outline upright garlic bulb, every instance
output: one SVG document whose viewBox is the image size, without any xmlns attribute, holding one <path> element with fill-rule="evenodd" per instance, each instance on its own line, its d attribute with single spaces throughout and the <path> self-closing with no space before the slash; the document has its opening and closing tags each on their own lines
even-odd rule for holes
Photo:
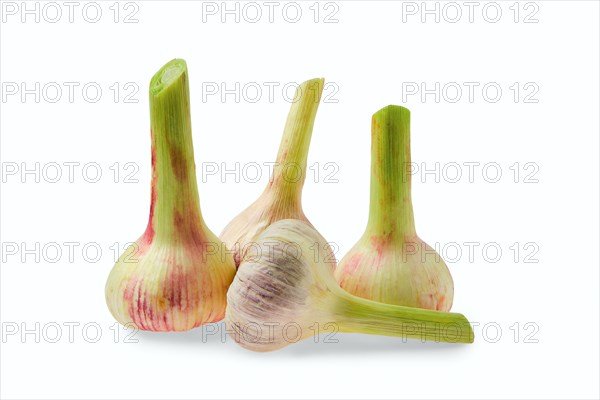
<svg viewBox="0 0 600 400">
<path fill-rule="evenodd" d="M 155 331 L 181 331 L 190 329 L 206 323 L 221 320 L 224 316 L 226 304 L 226 292 L 236 272 L 233 259 L 216 236 L 206 226 L 200 211 L 192 141 L 187 65 L 184 60 L 175 59 L 163 66 L 150 81 L 150 104 L 152 147 L 152 176 L 150 216 L 145 233 L 123 253 L 111 271 L 106 284 L 106 301 L 113 316 L 122 324 L 133 323 L 140 329 Z"/>
<path fill-rule="evenodd" d="M 390 105 L 376 112 L 372 118 L 372 130 L 370 208 L 368 224 L 363 236 L 340 262 L 335 272 L 336 278 L 343 289 L 357 296 L 384 303 L 446 311 L 450 310 L 453 300 L 453 280 L 443 259 L 426 243 L 416 235 L 411 197 L 410 154 L 410 111 L 404 107 Z"/>
<path fill-rule="evenodd" d="M 288 115 L 286 124 L 271 178 L 265 190 L 257 200 L 233 219 L 223 230 L 220 237 L 229 249 L 233 251 L 237 267 L 246 255 L 255 251 L 254 242 L 258 235 L 274 222 L 283 219 L 297 219 L 309 222 L 302 209 L 301 198 L 302 190 L 306 175 L 307 157 L 315 118 L 323 88 L 324 79 L 314 79 L 303 82 L 296 90 L 294 101 Z"/>
<path fill-rule="evenodd" d="M 271 351 L 312 336 L 317 332 L 335 327 L 341 332 L 352 332 L 414 338 L 447 342 L 472 343 L 473 331 L 468 321 L 463 315 L 380 303 L 354 296 L 341 289 L 334 278 L 335 263 L 327 261 L 330 255 L 315 253 L 314 249 L 326 248 L 326 241 L 311 225 L 299 220 L 281 220 L 268 227 L 259 237 L 260 252 L 242 263 L 228 292 L 226 318 L 227 330 L 237 343 L 248 349 L 256 351 Z"/>
</svg>

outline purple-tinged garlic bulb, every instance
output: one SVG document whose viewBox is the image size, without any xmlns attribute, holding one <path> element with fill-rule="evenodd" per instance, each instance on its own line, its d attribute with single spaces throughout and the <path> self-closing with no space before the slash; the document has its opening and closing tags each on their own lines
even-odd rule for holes
<svg viewBox="0 0 600 400">
<path fill-rule="evenodd" d="M 335 329 L 341 332 L 352 332 L 414 338 L 447 342 L 473 343 L 473 330 L 464 315 L 380 303 L 354 296 L 340 288 L 333 274 L 336 263 L 328 261 L 331 255 L 315 253 L 314 248 L 327 248 L 326 240 L 310 225 L 300 220 L 281 220 L 269 226 L 257 239 L 261 251 L 243 261 L 228 291 L 226 318 L 227 330 L 236 342 L 245 348 L 256 351 L 272 351 L 312 336 L 321 329 Z"/>
</svg>

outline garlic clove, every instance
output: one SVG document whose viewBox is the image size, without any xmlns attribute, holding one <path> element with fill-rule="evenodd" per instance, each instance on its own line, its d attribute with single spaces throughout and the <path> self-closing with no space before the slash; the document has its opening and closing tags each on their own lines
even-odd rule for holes
<svg viewBox="0 0 600 400">
<path fill-rule="evenodd" d="M 226 306 L 226 292 L 235 274 L 235 265 L 232 257 L 225 249 L 222 242 L 206 226 L 200 210 L 193 151 L 187 66 L 184 60 L 176 59 L 163 66 L 151 80 L 150 87 L 151 132 L 152 142 L 152 178 L 150 216 L 145 233 L 121 255 L 108 277 L 105 292 L 108 308 L 117 321 L 124 325 L 135 324 L 138 329 L 156 331 L 182 331 L 223 319 Z"/>
<path fill-rule="evenodd" d="M 307 159 L 313 127 L 323 88 L 324 82 L 322 78 L 307 80 L 298 86 L 287 119 L 273 172 L 267 187 L 258 199 L 233 219 L 223 230 L 220 237 L 229 249 L 233 250 L 235 263 L 238 267 L 246 256 L 256 251 L 255 239 L 271 224 L 282 219 L 296 219 L 309 222 L 303 211 L 301 201 L 302 190 L 306 175 Z"/>
<path fill-rule="evenodd" d="M 445 311 L 450 311 L 453 302 L 454 290 L 452 276 L 444 261 L 438 253 L 418 237 L 415 228 L 411 195 L 410 154 L 410 111 L 404 107 L 391 105 L 376 112 L 372 118 L 372 128 L 370 208 L 368 225 L 362 237 L 342 259 L 336 269 L 335 276 L 342 288 L 357 296 L 384 303 Z"/>
<path fill-rule="evenodd" d="M 467 319 L 461 314 L 384 304 L 354 296 L 340 288 L 333 274 L 336 264 L 329 261 L 329 253 L 315 257 L 314 246 L 325 249 L 328 242 L 310 225 L 300 220 L 280 220 L 269 226 L 258 238 L 260 250 L 252 259 L 243 261 L 229 290 L 226 317 L 227 330 L 236 342 L 245 348 L 256 351 L 272 351 L 312 336 L 321 328 L 335 326 L 341 332 L 352 332 L 414 338 L 447 342 L 468 343 L 473 342 L 473 331 Z"/>
</svg>

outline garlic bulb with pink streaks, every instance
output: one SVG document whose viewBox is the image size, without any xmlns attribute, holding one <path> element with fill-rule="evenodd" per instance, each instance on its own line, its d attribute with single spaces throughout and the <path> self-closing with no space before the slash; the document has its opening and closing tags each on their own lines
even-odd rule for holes
<svg viewBox="0 0 600 400">
<path fill-rule="evenodd" d="M 124 325 L 133 323 L 139 329 L 154 331 L 179 331 L 188 330 L 206 323 L 218 321 L 224 317 L 226 304 L 226 293 L 236 271 L 232 256 L 224 249 L 223 244 L 207 227 L 200 211 L 192 141 L 188 75 L 186 61 L 175 59 L 165 65 L 152 79 L 150 85 L 150 104 L 152 147 L 152 182 L 150 216 L 145 233 L 123 253 L 109 274 L 105 291 L 108 308 L 117 321 Z"/>
<path fill-rule="evenodd" d="M 416 234 L 411 196 L 410 153 L 410 111 L 404 107 L 390 105 L 373 114 L 372 121 L 371 175 L 369 220 L 364 234 L 349 252 L 342 259 L 336 269 L 335 276 L 342 288 L 354 295 L 380 302 L 398 305 L 446 311 L 450 310 L 453 302 L 454 290 L 452 277 L 444 261 L 439 254 Z"/>
</svg>

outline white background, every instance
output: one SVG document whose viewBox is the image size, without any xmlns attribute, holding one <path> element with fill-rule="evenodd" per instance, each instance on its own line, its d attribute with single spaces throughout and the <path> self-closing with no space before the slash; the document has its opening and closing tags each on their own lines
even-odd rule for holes
<svg viewBox="0 0 600 400">
<path fill-rule="evenodd" d="M 51 104 L 55 92 L 20 98 L 20 93 L 1 99 L 1 151 L 3 178 L 1 199 L 3 260 L 1 271 L 1 397 L 6 398 L 272 398 L 276 397 L 429 398 L 599 398 L 598 216 L 599 5 L 594 1 L 521 3 L 516 24 L 513 2 L 499 2 L 503 16 L 494 24 L 482 17 L 483 1 L 475 10 L 472 24 L 461 1 L 462 20 L 448 23 L 455 14 L 449 7 L 436 24 L 434 16 L 404 15 L 402 2 L 336 2 L 338 23 L 323 23 L 323 17 L 336 9 L 321 5 L 317 24 L 310 3 L 302 3 L 301 21 L 291 24 L 282 17 L 282 2 L 269 23 L 265 5 L 261 22 L 207 15 L 204 23 L 202 2 L 136 2 L 138 23 L 122 23 L 124 15 L 136 9 L 120 4 L 117 24 L 111 2 L 101 4 L 100 22 L 90 24 L 82 16 L 83 1 L 69 23 L 66 5 L 60 22 L 50 23 L 55 11 L 48 8 L 37 24 L 32 16 L 2 14 L 0 80 L 28 86 L 77 81 L 72 104 L 65 85 L 62 99 Z M 412 110 L 412 160 L 428 168 L 463 165 L 461 180 L 451 183 L 456 172 L 413 177 L 413 198 L 418 234 L 432 245 L 461 248 L 463 255 L 448 263 L 455 281 L 454 309 L 478 324 L 474 345 L 449 345 L 338 333 L 339 343 L 324 343 L 324 336 L 266 354 L 249 352 L 201 329 L 183 333 L 138 332 L 127 344 L 104 303 L 104 284 L 115 258 L 113 245 L 135 240 L 145 229 L 149 208 L 150 148 L 147 85 L 153 73 L 175 56 L 188 60 L 196 163 L 224 162 L 231 170 L 236 163 L 269 162 L 275 157 L 289 105 L 280 91 L 284 84 L 322 76 L 340 90 L 318 110 L 308 164 L 320 163 L 320 177 L 308 176 L 302 197 L 306 214 L 327 239 L 338 244 L 340 258 L 362 234 L 368 214 L 370 115 L 387 104 L 403 104 Z M 266 173 L 257 184 L 218 175 L 202 178 L 198 172 L 203 217 L 215 233 L 259 195 L 267 181 Z M 269 101 L 265 85 L 262 99 L 209 96 L 202 101 L 206 81 L 227 85 L 278 82 L 273 101 Z M 471 103 L 465 85 L 462 98 L 453 104 L 454 91 L 436 101 L 433 96 L 405 96 L 406 83 L 479 83 Z M 71 184 L 66 166 L 58 183 L 30 175 L 5 175 L 13 166 L 33 168 L 38 161 L 41 169 L 49 163 L 80 162 Z M 81 165 L 96 161 L 103 172 L 98 183 L 88 183 L 82 176 Z M 95 104 L 82 98 L 81 86 L 95 81 L 104 91 Z M 502 87 L 502 96 L 495 104 L 482 97 L 481 87 L 490 81 Z M 482 175 L 482 165 L 497 162 L 503 174 L 497 183 L 488 182 L 495 174 Z M 136 183 L 124 183 L 124 163 L 137 164 Z M 137 103 L 124 103 L 127 82 L 138 84 Z M 336 183 L 323 182 L 326 162 L 337 164 Z M 96 242 L 103 252 L 96 261 L 92 247 L 86 261 L 81 247 Z M 502 248 L 501 256 L 481 254 L 484 244 Z M 464 162 L 480 162 L 471 183 Z M 22 250 L 40 245 L 39 262 Z M 63 242 L 78 242 L 72 261 Z M 103 335 L 95 344 L 87 341 L 95 336 L 94 326 L 100 326 Z M 23 328 L 34 330 L 38 322 L 39 344 L 34 334 L 21 336 Z M 465 242 L 479 242 L 471 260 Z M 63 254 L 55 263 L 51 251 L 55 242 Z M 117 82 L 121 89 L 116 104 L 110 86 Z M 523 102 L 533 86 L 539 88 L 531 103 Z M 77 323 L 71 344 L 66 323 Z M 523 23 L 525 16 L 535 10 L 536 23 Z M 511 86 L 517 81 L 521 89 L 516 103 Z M 110 166 L 121 163 L 117 184 Z M 537 167 L 533 182 L 525 183 L 525 175 Z M 56 335 L 56 323 L 63 328 L 57 343 L 49 343 Z M 518 161 L 520 173 L 515 184 L 514 166 Z M 87 323 L 95 324 L 83 335 L 82 326 Z M 46 169 L 51 180 L 57 171 Z"/>
</svg>

